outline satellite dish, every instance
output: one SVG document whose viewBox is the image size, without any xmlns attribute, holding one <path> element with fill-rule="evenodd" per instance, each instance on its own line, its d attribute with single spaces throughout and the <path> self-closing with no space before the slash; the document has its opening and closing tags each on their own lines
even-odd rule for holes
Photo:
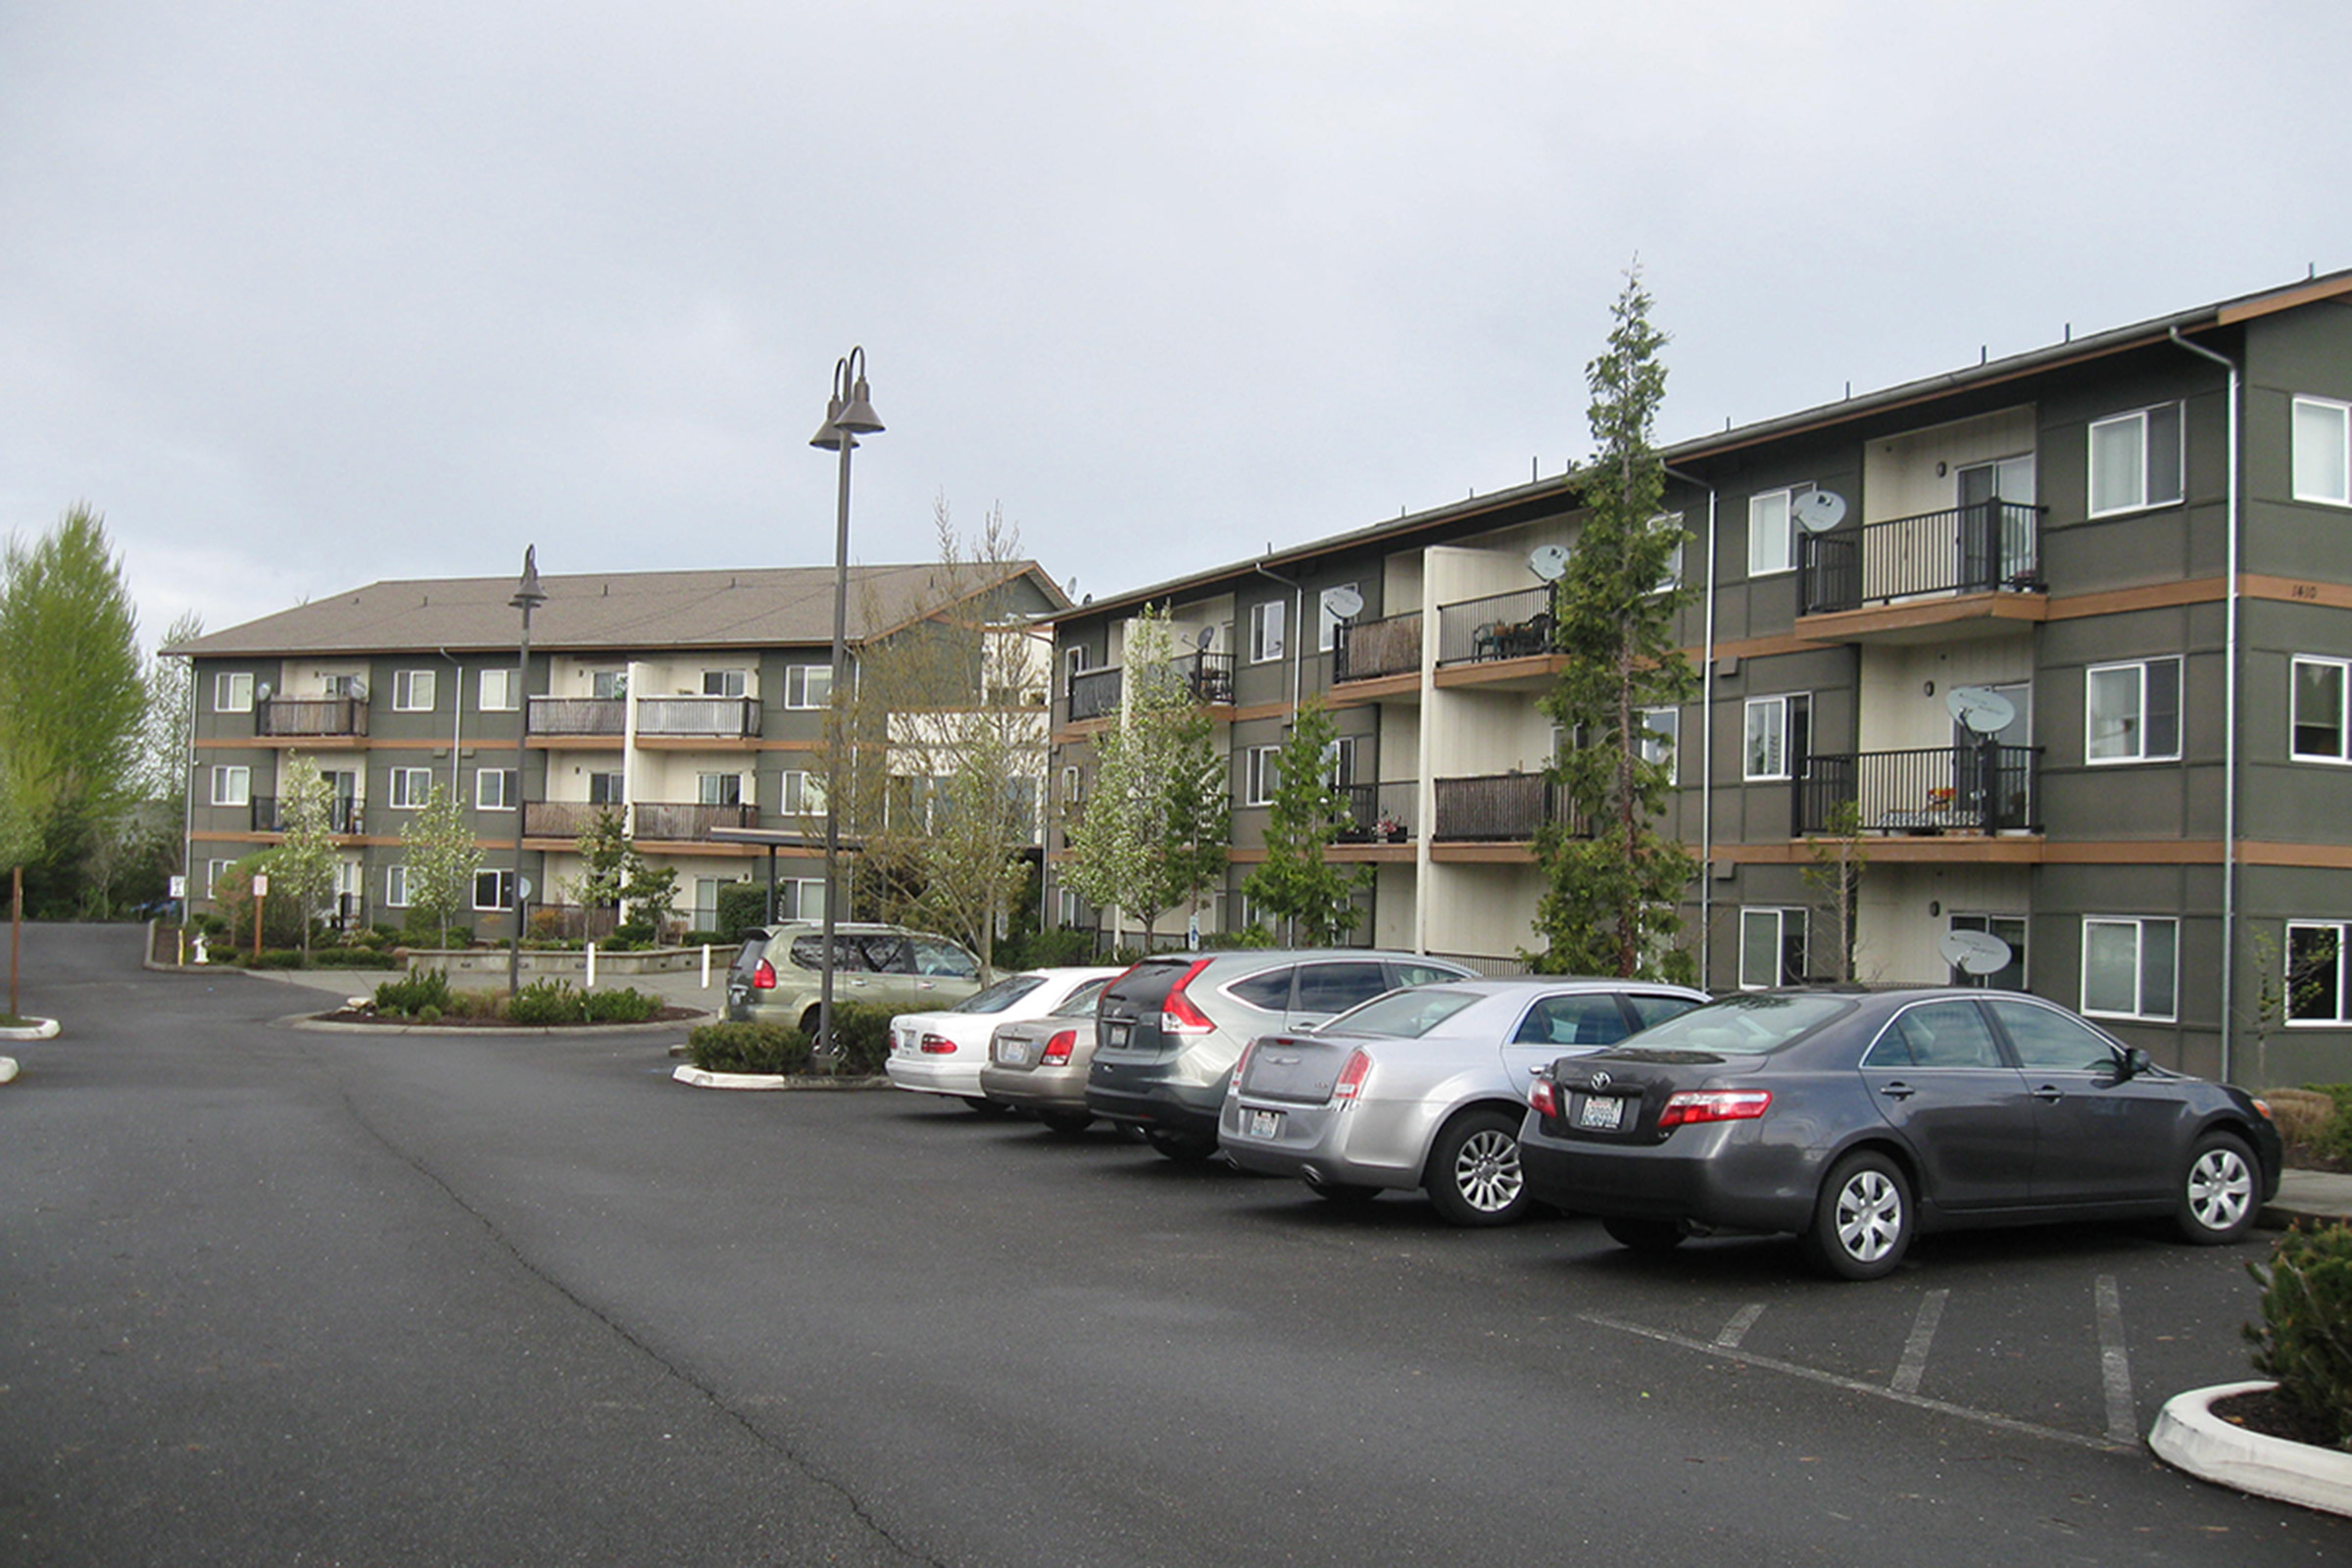
<svg viewBox="0 0 2352 1568">
<path fill-rule="evenodd" d="M 1816 489 L 1795 497 L 1791 509 L 1798 523 L 1808 532 L 1821 533 L 1836 528 L 1847 514 L 1847 504 L 1842 496 L 1831 491 Z"/>
<path fill-rule="evenodd" d="M 270 700 L 273 695 L 274 689 L 270 682 L 263 681 L 256 684 L 254 689 L 256 697 L 265 703 Z"/>
<path fill-rule="evenodd" d="M 1946 696 L 1946 706 L 1955 721 L 1972 733 L 1981 736 L 1991 736 L 2008 727 L 2016 719 L 2016 710 L 2011 701 L 1989 688 L 1965 686 L 1952 689 Z"/>
<path fill-rule="evenodd" d="M 1216 628 L 1203 626 L 1196 635 L 1194 639 L 1198 650 L 1204 653 L 1209 649 L 1216 636 Z"/>
<path fill-rule="evenodd" d="M 349 694 L 355 701 L 366 702 L 368 698 L 368 689 L 367 683 L 364 679 L 355 679 L 350 683 Z"/>
<path fill-rule="evenodd" d="M 1989 933 L 1954 928 L 1939 938 L 1938 950 L 1943 958 L 1953 967 L 1966 974 L 1983 976 L 1998 972 L 2012 961 L 2012 950 L 2006 941 Z"/>
<path fill-rule="evenodd" d="M 1566 546 L 1551 544 L 1538 547 L 1530 554 L 1528 564 L 1533 573 L 1546 582 L 1556 582 L 1565 574 L 1571 554 Z"/>
<path fill-rule="evenodd" d="M 1324 607 L 1334 617 L 1343 620 L 1352 619 L 1364 610 L 1364 601 L 1361 594 L 1352 587 L 1339 586 L 1324 591 L 1320 598 Z"/>
</svg>

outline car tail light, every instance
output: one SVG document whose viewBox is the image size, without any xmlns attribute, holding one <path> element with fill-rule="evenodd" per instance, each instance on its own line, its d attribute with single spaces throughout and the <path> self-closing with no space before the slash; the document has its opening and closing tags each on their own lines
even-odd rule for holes
<svg viewBox="0 0 2352 1568">
<path fill-rule="evenodd" d="M 1077 1041 L 1077 1031 L 1073 1029 L 1059 1031 L 1050 1038 L 1040 1057 L 1041 1065 L 1065 1065 L 1069 1060 Z"/>
<path fill-rule="evenodd" d="M 1543 1117 L 1555 1120 L 1560 1119 L 1561 1113 L 1556 1086 L 1550 1078 L 1539 1077 L 1532 1081 L 1529 1096 L 1531 1106 Z"/>
<path fill-rule="evenodd" d="M 919 1047 L 920 1053 L 926 1054 L 955 1054 L 958 1048 L 955 1041 L 942 1036 L 927 1033 L 921 1036 Z"/>
<path fill-rule="evenodd" d="M 763 957 L 759 962 L 753 974 L 751 983 L 754 989 L 762 990 L 771 990 L 776 988 L 777 981 L 776 972 L 771 962 Z"/>
<path fill-rule="evenodd" d="M 1659 1115 L 1657 1127 L 1660 1132 L 1683 1125 L 1757 1118 L 1763 1115 L 1773 1097 L 1767 1089 L 1744 1090 L 1713 1090 L 1678 1092 L 1669 1098 Z"/>
<path fill-rule="evenodd" d="M 1372 1066 L 1372 1059 L 1362 1048 L 1356 1048 L 1350 1054 L 1344 1066 L 1334 1087 L 1331 1098 L 1336 1104 L 1353 1102 L 1358 1096 Z"/>
<path fill-rule="evenodd" d="M 1213 1032 L 1215 1025 L 1185 995 L 1186 987 L 1206 967 L 1209 960 L 1203 959 L 1196 962 L 1171 988 L 1163 1001 L 1160 1027 L 1162 1034 L 1200 1034 Z"/>
<path fill-rule="evenodd" d="M 1244 1079 L 1250 1059 L 1256 1043 L 1254 1040 L 1245 1045 L 1231 1071 L 1229 1082 L 1232 1089 L 1238 1090 Z"/>
</svg>

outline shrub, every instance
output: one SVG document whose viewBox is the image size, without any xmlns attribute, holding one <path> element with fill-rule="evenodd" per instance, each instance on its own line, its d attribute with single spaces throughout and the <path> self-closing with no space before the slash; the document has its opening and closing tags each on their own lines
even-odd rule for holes
<svg viewBox="0 0 2352 1568">
<path fill-rule="evenodd" d="M 2335 1447 L 2352 1453 L 2352 1227 L 2339 1223 L 2316 1230 L 2294 1229 L 2280 1239 L 2268 1267 L 2250 1263 L 2249 1270 L 2263 1287 L 2261 1326 L 2247 1325 L 2246 1335 L 2256 1346 L 2252 1360 L 2256 1370 L 2277 1381 L 2278 1397 L 2314 1432 Z"/>
<path fill-rule="evenodd" d="M 650 1021 L 659 1016 L 665 1004 L 659 994 L 641 993 L 630 987 L 616 990 L 589 992 L 583 997 L 587 1021 L 599 1023 L 636 1023 Z"/>
<path fill-rule="evenodd" d="M 519 989 L 507 1005 L 506 1015 L 512 1022 L 528 1025 L 549 1026 L 585 1021 L 586 1005 L 581 993 L 562 979 L 541 979 Z"/>
<path fill-rule="evenodd" d="M 258 956 L 247 959 L 247 967 L 274 970 L 299 969 L 306 967 L 304 955 L 299 948 L 266 948 Z"/>
<path fill-rule="evenodd" d="M 412 972 L 401 978 L 379 984 L 372 1002 L 377 1012 L 395 1016 L 420 1016 L 429 1007 L 437 1018 L 450 1005 L 451 996 L 446 970 L 433 969 Z"/>
<path fill-rule="evenodd" d="M 311 966 L 320 968 L 377 968 L 389 966 L 390 961 L 380 950 L 367 946 L 317 948 L 311 956 Z"/>
<path fill-rule="evenodd" d="M 889 1029 L 894 1014 L 890 1009 L 871 1004 L 836 1004 L 833 1012 L 833 1032 L 837 1053 L 834 1073 L 845 1076 L 868 1076 L 881 1073 L 889 1052 Z"/>
<path fill-rule="evenodd" d="M 1016 941 L 1010 940 L 999 944 L 994 955 L 996 969 L 1009 971 L 1048 967 L 1084 966 L 1095 964 L 1096 936 L 1092 931 L 1067 928 L 1031 931 Z"/>
<path fill-rule="evenodd" d="M 628 951 L 654 946 L 658 931 L 651 922 L 632 920 L 616 925 L 605 946 L 612 951 Z"/>
<path fill-rule="evenodd" d="M 771 1022 L 724 1022 L 703 1025 L 690 1032 L 687 1056 L 694 1066 L 705 1071 L 793 1075 L 807 1072 L 810 1057 L 810 1041 L 799 1029 Z"/>
<path fill-rule="evenodd" d="M 744 881 L 719 885 L 716 897 L 716 919 L 719 942 L 728 945 L 739 944 L 747 931 L 765 925 L 767 889 L 760 883 Z"/>
</svg>

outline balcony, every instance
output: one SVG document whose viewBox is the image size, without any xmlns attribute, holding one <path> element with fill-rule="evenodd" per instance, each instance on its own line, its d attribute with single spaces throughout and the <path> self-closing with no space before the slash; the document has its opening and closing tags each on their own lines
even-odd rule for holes
<svg viewBox="0 0 2352 1568">
<path fill-rule="evenodd" d="M 559 802 L 525 802 L 523 808 L 523 830 L 526 838 L 575 840 L 595 826 L 599 818 L 606 813 L 617 815 L 624 809 L 618 805 L 602 803 L 563 801 Z"/>
<path fill-rule="evenodd" d="M 714 805 L 639 802 L 632 806 L 634 836 L 642 840 L 669 842 L 691 842 L 704 840 L 711 827 L 748 828 L 757 824 L 757 808 L 751 804 Z"/>
<path fill-rule="evenodd" d="M 260 737 L 305 738 L 365 737 L 368 732 L 367 702 L 348 695 L 318 698 L 270 697 L 256 704 L 256 734 Z"/>
<path fill-rule="evenodd" d="M 1122 671 L 1118 666 L 1075 673 L 1069 677 L 1068 701 L 1069 721 L 1077 722 L 1108 716 L 1119 710 L 1122 696 Z"/>
<path fill-rule="evenodd" d="M 250 800 L 252 831 L 263 833 L 281 833 L 286 831 L 282 799 L 274 796 L 254 796 Z M 329 832 L 339 835 L 357 835 L 363 833 L 363 802 L 339 796 L 331 799 L 329 805 Z"/>
<path fill-rule="evenodd" d="M 1422 664 L 1422 613 L 1415 612 L 1376 620 L 1340 623 L 1336 629 L 1333 658 L 1333 684 L 1399 675 L 1418 676 Z"/>
<path fill-rule="evenodd" d="M 760 735 L 760 711 L 758 700 L 746 697 L 707 697 L 683 696 L 638 698 L 637 733 L 640 738 L 746 739 Z"/>
<path fill-rule="evenodd" d="M 1171 660 L 1170 666 L 1185 683 L 1194 700 L 1206 705 L 1225 706 L 1234 702 L 1234 657 L 1230 652 L 1220 653 L 1202 650 Z"/>
<path fill-rule="evenodd" d="M 1550 585 L 1541 586 L 1440 607 L 1438 663 L 1442 665 L 1546 655 L 1554 651 L 1555 614 Z"/>
<path fill-rule="evenodd" d="M 1923 836 L 2038 831 L 2038 766 L 2041 748 L 2012 747 L 1989 743 L 1976 746 L 1809 757 L 1803 776 L 1791 782 L 1792 837 L 1838 832 L 1838 808 L 1853 807 L 1853 828 L 1865 834 Z"/>
<path fill-rule="evenodd" d="M 1542 773 L 1520 773 L 1437 779 L 1436 784 L 1436 818 L 1432 838 L 1440 842 L 1523 843 L 1532 840 L 1540 827 L 1554 822 L 1576 831 L 1575 821 L 1562 799 Z"/>
<path fill-rule="evenodd" d="M 625 731 L 624 699 L 615 698 L 576 698 L 536 696 L 529 698 L 529 729 L 534 736 L 622 736 Z"/>
<path fill-rule="evenodd" d="M 1348 800 L 1348 821 L 1339 830 L 1338 843 L 1403 843 L 1414 838 L 1412 824 L 1417 803 L 1417 781 L 1406 780 L 1341 786 L 1338 792 Z"/>
<path fill-rule="evenodd" d="M 1918 624 L 1922 606 L 1935 610 L 1970 596 L 2002 596 L 2012 601 L 2006 608 L 1979 607 L 1972 613 L 2034 620 L 2038 613 L 2020 613 L 2025 597 L 2044 594 L 2037 548 L 2041 507 L 1993 500 L 1950 510 L 1882 521 L 1833 533 L 1799 535 L 1798 614 L 1810 616 L 1900 610 L 1913 612 L 1901 620 Z M 1947 608 L 1931 619 L 1953 618 Z"/>
</svg>

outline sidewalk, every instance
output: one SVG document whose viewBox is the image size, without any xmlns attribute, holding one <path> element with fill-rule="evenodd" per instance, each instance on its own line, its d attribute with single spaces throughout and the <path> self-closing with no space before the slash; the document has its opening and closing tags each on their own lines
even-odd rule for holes
<svg viewBox="0 0 2352 1568">
<path fill-rule="evenodd" d="M 2282 1229 L 2299 1220 L 2317 1225 L 2337 1222 L 2352 1222 L 2352 1175 L 2290 1168 L 2284 1172 L 2277 1199 L 2263 1210 L 2261 1222 L 2267 1227 Z"/>
<path fill-rule="evenodd" d="M 662 996 L 665 1003 L 712 1013 L 724 1010 L 726 962 L 714 949 L 709 988 L 704 988 L 699 970 L 617 976 L 600 975 L 597 990 L 633 989 Z M 223 972 L 241 973 L 320 994 L 337 1004 L 350 999 L 370 998 L 382 983 L 408 978 L 405 970 L 382 969 L 245 970 L 223 965 Z M 504 990 L 504 976 L 470 975 L 452 978 L 453 989 Z M 191 966 L 181 972 L 202 972 Z"/>
</svg>

